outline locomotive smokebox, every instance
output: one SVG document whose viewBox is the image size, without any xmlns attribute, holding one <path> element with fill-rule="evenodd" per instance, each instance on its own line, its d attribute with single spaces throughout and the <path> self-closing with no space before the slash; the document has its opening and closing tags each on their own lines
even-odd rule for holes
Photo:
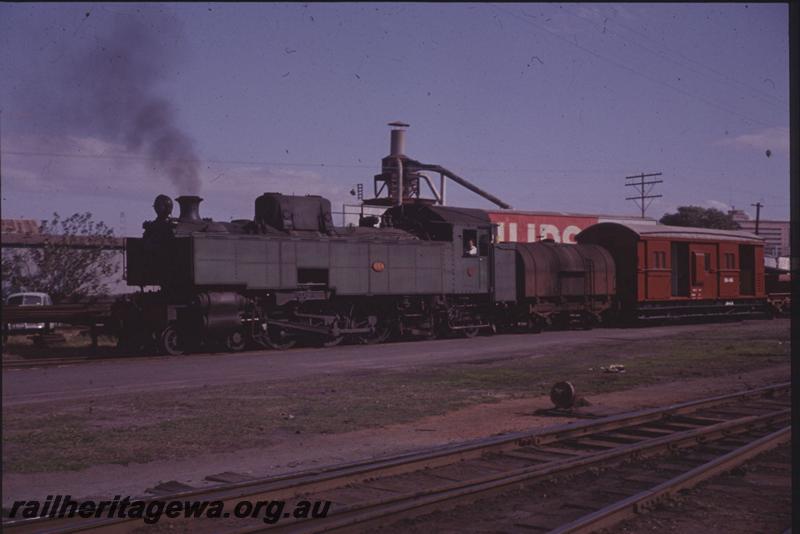
<svg viewBox="0 0 800 534">
<path fill-rule="evenodd" d="M 202 220 L 199 213 L 199 203 L 203 200 L 201 197 L 192 195 L 184 195 L 176 198 L 176 200 L 179 204 L 180 210 L 179 220 L 185 222 L 194 221 L 198 222 Z"/>
<path fill-rule="evenodd" d="M 406 155 L 404 153 L 405 149 L 405 129 L 409 127 L 409 124 L 398 122 L 393 122 L 388 124 L 392 127 L 390 134 L 390 157 L 402 157 Z"/>
</svg>

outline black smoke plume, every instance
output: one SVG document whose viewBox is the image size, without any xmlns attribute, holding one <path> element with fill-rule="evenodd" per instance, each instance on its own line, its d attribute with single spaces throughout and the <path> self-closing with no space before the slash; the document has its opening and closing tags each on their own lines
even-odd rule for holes
<svg viewBox="0 0 800 534">
<path fill-rule="evenodd" d="M 51 119 L 59 124 L 53 130 L 72 135 L 85 134 L 124 145 L 130 150 L 145 156 L 149 161 L 148 167 L 169 177 L 180 194 L 198 194 L 201 183 L 198 173 L 199 163 L 193 141 L 177 124 L 174 104 L 159 93 L 159 84 L 169 81 L 170 76 L 180 69 L 180 46 L 183 42 L 181 29 L 175 18 L 164 10 L 144 8 L 128 13 L 93 17 L 86 20 L 94 23 L 70 50 L 65 50 L 53 70 L 56 94 L 42 96 L 51 103 L 43 105 L 40 99 L 37 105 L 39 112 L 54 108 L 55 114 Z"/>
</svg>

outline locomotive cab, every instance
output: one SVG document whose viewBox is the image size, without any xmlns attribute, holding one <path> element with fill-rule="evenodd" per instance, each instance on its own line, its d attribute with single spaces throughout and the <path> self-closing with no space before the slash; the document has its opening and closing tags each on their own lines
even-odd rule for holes
<svg viewBox="0 0 800 534">
<path fill-rule="evenodd" d="M 447 242 L 445 267 L 454 281 L 453 294 L 485 294 L 489 292 L 493 268 L 493 253 L 492 246 L 493 226 L 486 212 L 482 210 L 465 208 L 446 207 L 421 204 L 406 204 L 390 208 L 384 215 L 384 225 L 401 229 L 413 234 L 422 240 Z"/>
</svg>

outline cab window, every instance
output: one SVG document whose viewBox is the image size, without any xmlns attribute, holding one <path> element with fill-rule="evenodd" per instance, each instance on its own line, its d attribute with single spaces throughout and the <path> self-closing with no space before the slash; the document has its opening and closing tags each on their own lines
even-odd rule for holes
<svg viewBox="0 0 800 534">
<path fill-rule="evenodd" d="M 466 230 L 466 228 L 463 232 L 463 254 L 465 257 L 474 256 L 478 256 L 477 239 L 477 230 Z"/>
<path fill-rule="evenodd" d="M 482 232 L 479 237 L 478 246 L 479 255 L 482 257 L 486 257 L 489 254 L 490 236 L 488 232 Z"/>
</svg>

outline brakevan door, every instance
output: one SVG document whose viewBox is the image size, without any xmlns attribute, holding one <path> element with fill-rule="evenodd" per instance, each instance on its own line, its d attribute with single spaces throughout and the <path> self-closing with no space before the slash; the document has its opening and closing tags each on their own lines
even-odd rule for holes
<svg viewBox="0 0 800 534">
<path fill-rule="evenodd" d="M 755 274 L 756 270 L 755 255 L 755 247 L 752 245 L 739 245 L 740 272 L 740 294 L 743 296 L 751 296 L 756 294 Z"/>
<path fill-rule="evenodd" d="M 700 299 L 710 299 L 717 298 L 716 263 L 716 249 L 715 245 L 705 244 L 690 244 L 691 270 L 691 298 Z"/>
<path fill-rule="evenodd" d="M 690 277 L 691 269 L 688 243 L 682 242 L 671 242 L 671 249 L 670 261 L 671 269 L 671 297 L 689 297 L 691 279 Z"/>
<path fill-rule="evenodd" d="M 719 263 L 717 280 L 719 289 L 719 296 L 722 298 L 734 298 L 738 296 L 740 288 L 739 283 L 739 247 L 737 243 L 724 242 L 720 242 L 718 259 Z"/>
<path fill-rule="evenodd" d="M 670 242 L 666 241 L 661 241 L 651 240 L 646 242 L 645 272 L 646 274 L 646 298 L 652 300 L 662 300 L 669 299 L 671 292 L 670 249 Z"/>
</svg>

